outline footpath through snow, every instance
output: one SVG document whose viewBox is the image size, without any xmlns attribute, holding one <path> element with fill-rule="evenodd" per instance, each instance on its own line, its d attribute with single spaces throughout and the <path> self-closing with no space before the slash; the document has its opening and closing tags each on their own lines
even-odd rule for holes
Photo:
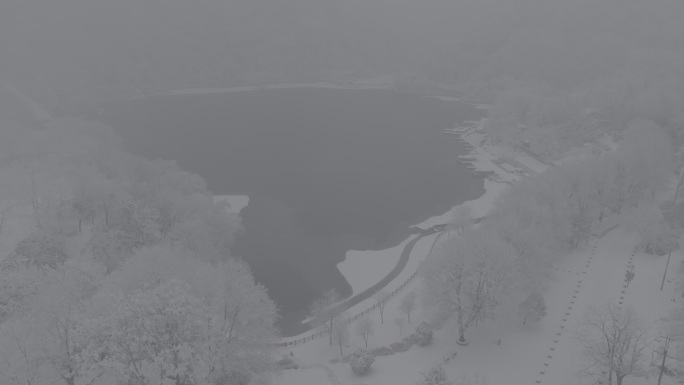
<svg viewBox="0 0 684 385">
<path fill-rule="evenodd" d="M 532 328 L 523 328 L 519 325 L 488 322 L 468 331 L 469 346 L 456 345 L 457 334 L 455 328 L 447 327 L 436 332 L 434 340 L 428 347 L 413 347 L 406 352 L 377 358 L 371 373 L 363 377 L 355 376 L 346 363 L 330 363 L 330 359 L 339 357 L 339 347 L 329 347 L 326 337 L 304 345 L 285 349 L 281 352 L 288 355 L 292 351 L 297 362 L 304 365 L 305 369 L 288 370 L 274 380 L 276 385 L 313 384 L 356 385 L 413 385 L 420 377 L 420 373 L 456 352 L 456 356 L 444 366 L 451 377 L 456 378 L 462 375 L 484 375 L 491 385 L 534 385 L 538 384 L 569 385 L 590 384 L 589 379 L 581 375 L 582 362 L 578 343 L 573 333 L 588 306 L 602 306 L 608 301 L 622 302 L 623 306 L 632 305 L 652 328 L 651 341 L 658 335 L 659 320 L 673 304 L 671 299 L 680 300 L 667 280 L 662 293 L 659 288 L 667 256 L 661 257 L 634 252 L 635 238 L 624 229 L 618 227 L 600 239 L 595 238 L 587 245 L 560 259 L 556 264 L 546 292 L 547 316 Z M 412 325 L 406 325 L 400 333 L 394 319 L 404 316 L 399 310 L 399 300 L 388 302 L 382 326 L 378 314 L 371 313 L 376 332 L 369 338 L 369 348 L 388 346 L 408 335 L 423 318 L 419 309 L 412 317 Z M 656 369 L 652 368 L 649 378 L 626 377 L 624 385 L 656 384 L 657 378 Z M 354 333 L 352 323 L 350 342 L 343 347 L 345 355 L 365 344 Z M 625 288 L 625 273 L 630 265 L 634 265 L 635 279 Z M 672 275 L 682 259 L 681 253 L 673 254 L 670 266 Z M 420 289 L 420 279 L 416 279 L 406 288 L 406 292 Z M 663 384 L 674 383 L 665 376 Z M 495 343 L 500 336 L 502 340 L 501 346 Z M 655 343 L 649 349 L 656 349 L 660 346 Z M 649 351 L 646 364 L 651 359 Z"/>
</svg>

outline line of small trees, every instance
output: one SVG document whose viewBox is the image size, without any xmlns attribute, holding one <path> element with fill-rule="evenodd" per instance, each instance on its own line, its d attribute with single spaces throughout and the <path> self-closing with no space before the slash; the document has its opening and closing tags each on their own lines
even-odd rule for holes
<svg viewBox="0 0 684 385">
<path fill-rule="evenodd" d="M 373 324 L 369 317 L 363 316 L 375 308 L 379 310 L 381 324 L 384 324 L 384 309 L 388 300 L 407 284 L 416 274 L 414 273 L 399 287 L 389 294 L 386 290 L 381 290 L 374 295 L 375 304 L 362 312 L 350 318 L 341 319 L 345 309 L 339 306 L 340 298 L 339 294 L 333 289 L 328 290 L 319 298 L 312 303 L 310 310 L 311 317 L 318 321 L 318 326 L 322 326 L 322 330 L 314 335 L 318 335 L 329 334 L 329 345 L 332 346 L 334 340 L 340 344 L 344 334 L 348 334 L 346 329 L 348 325 L 360 318 L 361 320 L 357 322 L 356 329 L 357 334 L 363 338 L 367 346 L 368 337 L 373 334 L 374 329 Z M 406 315 L 409 323 L 411 313 L 416 309 L 417 303 L 417 292 L 409 292 L 402 299 L 400 306 L 400 312 Z M 293 341 L 294 344 L 306 342 L 306 339 Z M 337 329 L 343 329 L 339 334 L 335 334 Z"/>
</svg>

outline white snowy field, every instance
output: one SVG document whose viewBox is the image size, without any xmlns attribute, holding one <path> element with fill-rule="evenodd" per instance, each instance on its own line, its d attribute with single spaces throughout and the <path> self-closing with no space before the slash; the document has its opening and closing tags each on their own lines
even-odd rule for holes
<svg viewBox="0 0 684 385">
<path fill-rule="evenodd" d="M 345 261 L 338 263 L 338 269 L 348 281 L 352 288 L 354 295 L 362 292 L 374 285 L 391 272 L 398 262 L 405 246 L 413 237 L 409 237 L 397 246 L 391 248 L 378 251 L 365 251 L 351 250 L 346 253 Z"/>
<path fill-rule="evenodd" d="M 470 210 L 473 218 L 477 218 L 485 216 L 493 206 L 501 193 L 503 191 L 509 186 L 507 183 L 497 182 L 489 180 L 485 180 L 484 184 L 485 192 L 482 196 L 474 200 L 464 202 L 462 205 L 468 207 Z M 432 217 L 417 226 L 421 228 L 429 228 L 436 225 L 449 223 L 451 220 L 452 211 L 457 209 L 460 205 L 455 206 L 449 211 L 441 215 Z"/>
<path fill-rule="evenodd" d="M 338 264 L 338 268 L 352 287 L 354 294 L 362 292 L 384 278 L 394 267 L 397 263 L 404 247 L 413 237 L 412 235 L 400 244 L 392 248 L 376 251 L 365 251 L 351 250 L 347 252 L 345 260 Z M 485 216 L 492 206 L 501 192 L 507 188 L 509 184 L 485 180 L 485 194 L 476 199 L 461 204 L 469 207 L 474 218 Z M 407 265 L 402 272 L 391 284 L 386 287 L 386 291 L 391 291 L 402 283 L 409 276 L 415 272 L 418 264 L 425 256 L 426 251 L 422 251 L 421 245 L 427 245 L 431 246 L 434 236 L 428 236 L 416 244 Z M 427 228 L 440 224 L 449 223 L 452 210 L 443 214 L 430 218 L 417 226 L 421 228 Z M 461 205 L 454 206 L 453 211 Z"/>
<path fill-rule="evenodd" d="M 588 306 L 600 306 L 611 300 L 619 301 L 623 297 L 623 305 L 632 305 L 652 328 L 652 338 L 658 334 L 659 320 L 673 304 L 671 299 L 682 300 L 673 293 L 673 285 L 666 280 L 665 289 L 660 292 L 660 282 L 667 258 L 636 253 L 632 257 L 634 237 L 619 227 L 600 239 L 595 239 L 588 245 L 558 260 L 545 295 L 548 315 L 535 325 L 522 326 L 520 320 L 504 323 L 487 322 L 467 331 L 468 346 L 456 345 L 457 334 L 453 326 L 436 331 L 433 343 L 426 347 L 413 347 L 406 352 L 383 357 L 377 357 L 371 373 L 362 377 L 354 375 L 347 364 L 339 363 L 333 364 L 328 361 L 339 356 L 339 346 L 329 346 L 327 337 L 299 346 L 283 348 L 282 353 L 287 354 L 292 351 L 296 362 L 306 365 L 316 364 L 319 368 L 288 370 L 275 380 L 275 385 L 289 385 L 302 384 L 303 373 L 310 372 L 311 384 L 360 385 L 376 385 L 415 384 L 421 372 L 455 352 L 456 356 L 444 366 L 452 378 L 468 374 L 486 376 L 490 385 L 520 385 L 535 384 L 578 385 L 590 384 L 590 378 L 582 374 L 583 362 L 580 355 L 580 347 L 574 336 L 579 322 Z M 374 320 L 375 332 L 369 339 L 369 348 L 388 346 L 408 335 L 424 316 L 420 308 L 411 315 L 411 325 L 404 326 L 401 335 L 394 321 L 397 317 L 407 317 L 399 311 L 400 299 L 394 298 L 388 302 L 384 314 L 384 325 L 380 325 L 380 316 L 377 311 L 367 315 Z M 644 385 L 657 383 L 655 370 L 651 370 L 649 377 L 627 377 L 623 385 Z M 344 348 L 344 355 L 364 345 L 363 340 L 354 333 L 352 324 L 350 341 Z M 624 289 L 624 274 L 629 263 L 634 263 L 635 279 Z M 416 278 L 397 297 L 420 288 L 421 278 Z M 670 265 L 672 275 L 683 259 L 681 254 L 673 255 Z M 336 375 L 332 382 L 321 368 L 325 365 Z M 665 377 L 663 384 L 673 384 L 672 379 Z M 501 345 L 495 344 L 499 338 L 503 339 Z"/>
</svg>

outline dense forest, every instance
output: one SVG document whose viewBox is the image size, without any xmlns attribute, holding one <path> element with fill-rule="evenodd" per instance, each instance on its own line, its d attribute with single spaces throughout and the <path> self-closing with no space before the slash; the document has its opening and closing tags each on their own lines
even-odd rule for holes
<svg viewBox="0 0 684 385">
<path fill-rule="evenodd" d="M 274 325 L 278 315 L 275 303 L 269 299 L 266 289 L 254 281 L 248 265 L 230 253 L 234 237 L 242 229 L 238 216 L 227 213 L 225 205 L 215 204 L 201 177 L 178 169 L 174 161 L 151 161 L 124 153 L 115 135 L 109 129 L 95 123 L 66 119 L 51 123 L 45 130 L 33 130 L 19 124 L 3 124 L 0 136 L 0 246 L 3 256 L 0 266 L 0 377 L 4 384 L 34 383 L 52 381 L 72 384 L 119 381 L 144 384 L 149 378 L 162 378 L 183 385 L 191 377 L 202 383 L 233 383 L 235 377 L 248 379 L 273 371 L 269 352 L 278 334 Z"/>
</svg>

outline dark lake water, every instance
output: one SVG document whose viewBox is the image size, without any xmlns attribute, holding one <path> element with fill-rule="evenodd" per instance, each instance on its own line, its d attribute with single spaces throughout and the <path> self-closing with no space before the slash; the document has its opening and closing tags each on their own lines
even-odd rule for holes
<svg viewBox="0 0 684 385">
<path fill-rule="evenodd" d="M 279 322 L 284 335 L 296 333 L 298 323 L 305 317 L 309 303 L 327 289 L 334 288 L 344 296 L 351 296 L 351 288 L 336 267 L 349 249 L 381 249 L 399 244 L 409 233 L 409 226 L 448 210 L 452 205 L 475 198 L 484 193 L 482 178 L 474 175 L 456 157 L 466 152 L 463 144 L 441 131 L 465 120 L 478 120 L 484 113 L 467 104 L 398 93 L 387 90 L 347 90 L 303 87 L 280 89 L 266 89 L 217 94 L 160 96 L 103 106 L 105 111 L 96 118 L 113 126 L 123 139 L 128 151 L 151 158 L 174 159 L 182 169 L 202 175 L 214 195 L 250 195 L 249 205 L 241 213 L 246 232 L 236 243 L 234 253 L 250 263 L 257 280 L 267 287 L 272 298 L 280 305 L 284 318 Z"/>
</svg>

